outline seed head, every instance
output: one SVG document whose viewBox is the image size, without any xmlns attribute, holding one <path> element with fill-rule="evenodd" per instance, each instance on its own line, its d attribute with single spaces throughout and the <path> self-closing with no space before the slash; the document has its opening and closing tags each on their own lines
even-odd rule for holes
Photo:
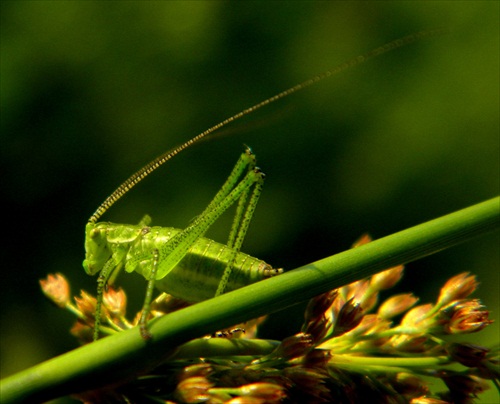
<svg viewBox="0 0 500 404">
<path fill-rule="evenodd" d="M 339 336 L 353 329 L 359 325 L 363 318 L 363 310 L 359 304 L 353 304 L 353 298 L 344 304 L 339 313 L 334 325 L 333 338 Z"/>
<path fill-rule="evenodd" d="M 432 325 L 433 321 L 432 317 L 429 317 L 428 314 L 432 308 L 432 304 L 423 304 L 415 307 L 405 314 L 401 322 L 401 326 L 412 327 L 417 327 L 422 329 L 423 334 L 429 326 Z"/>
<path fill-rule="evenodd" d="M 444 332 L 451 334 L 458 334 L 471 333 L 479 331 L 494 322 L 488 319 L 489 313 L 481 303 L 478 299 L 471 299 L 455 303 L 440 311 L 440 316 L 443 320 L 444 324 Z"/>
<path fill-rule="evenodd" d="M 408 293 L 403 294 L 395 295 L 389 298 L 383 303 L 381 305 L 378 310 L 378 314 L 381 318 L 385 319 L 389 319 L 398 315 L 404 312 L 413 306 L 419 299 L 412 295 L 414 294 Z"/>
<path fill-rule="evenodd" d="M 324 293 L 309 300 L 305 313 L 305 321 L 307 322 L 311 320 L 319 317 L 325 314 L 329 309 L 332 305 L 336 298 L 339 293 L 335 290 Z"/>
<path fill-rule="evenodd" d="M 371 237 L 367 232 L 360 237 L 352 244 L 352 248 L 355 248 L 368 243 L 372 241 L 372 239 Z"/>
<path fill-rule="evenodd" d="M 205 377 L 201 376 L 194 376 L 180 381 L 175 391 L 174 395 L 180 402 L 194 403 L 207 401 L 210 397 L 209 389 L 213 386 Z"/>
<path fill-rule="evenodd" d="M 471 375 L 466 375 L 451 373 L 445 374 L 441 377 L 450 391 L 448 393 L 445 397 L 454 403 L 472 402 L 472 399 L 489 388 L 488 384 L 481 378 Z"/>
<path fill-rule="evenodd" d="M 463 365 L 469 367 L 478 367 L 482 365 L 488 354 L 490 350 L 484 347 L 478 346 L 473 344 L 465 343 L 450 343 L 446 349 L 449 355 L 453 360 L 458 362 Z"/>
<path fill-rule="evenodd" d="M 126 295 L 122 288 L 116 289 L 112 287 L 108 287 L 108 290 L 104 292 L 103 296 L 103 300 L 106 307 L 113 315 L 124 316 L 126 312 L 127 299 Z"/>
<path fill-rule="evenodd" d="M 279 356 L 290 359 L 306 354 L 312 347 L 313 341 L 311 335 L 303 333 L 298 333 L 298 334 L 288 337 L 283 340 L 278 348 Z"/>
<path fill-rule="evenodd" d="M 59 273 L 53 274 L 55 275 L 49 274 L 46 280 L 39 280 L 43 293 L 60 308 L 65 308 L 70 302 L 70 289 L 69 284 L 64 276 Z"/>
<path fill-rule="evenodd" d="M 394 267 L 376 274 L 371 277 L 370 283 L 371 287 L 377 290 L 383 290 L 391 288 L 401 279 L 403 273 L 404 267 L 401 265 Z"/>
<path fill-rule="evenodd" d="M 289 395 L 294 398 L 295 402 L 314 403 L 331 402 L 331 393 L 325 384 L 328 377 L 327 373 L 314 369 L 295 366 L 283 369 L 283 374 L 292 381 L 292 389 Z"/>
<path fill-rule="evenodd" d="M 285 393 L 283 387 L 273 383 L 259 382 L 255 383 L 249 384 L 239 387 L 242 396 L 258 398 L 264 400 L 263 402 L 277 402 L 285 398 Z"/>
<path fill-rule="evenodd" d="M 96 310 L 96 305 L 97 303 L 96 298 L 90 295 L 82 289 L 79 297 L 74 297 L 77 307 L 84 316 L 88 319 L 94 319 L 94 315 Z"/>
<path fill-rule="evenodd" d="M 329 319 L 323 315 L 314 319 L 313 319 L 306 324 L 304 324 L 302 328 L 302 332 L 310 335 L 314 343 L 315 344 L 319 343 L 326 335 L 329 329 L 330 329 L 331 323 Z"/>
<path fill-rule="evenodd" d="M 76 321 L 72 328 L 71 327 L 70 333 L 74 336 L 82 343 L 90 343 L 93 339 L 93 329 L 88 325 L 80 321 Z"/>
<path fill-rule="evenodd" d="M 440 295 L 438 299 L 438 305 L 443 306 L 448 304 L 453 301 L 458 300 L 464 299 L 474 292 L 478 285 L 478 283 L 474 275 L 469 276 L 469 273 L 465 272 L 460 274 L 453 277 L 447 281 L 441 290 Z"/>
</svg>

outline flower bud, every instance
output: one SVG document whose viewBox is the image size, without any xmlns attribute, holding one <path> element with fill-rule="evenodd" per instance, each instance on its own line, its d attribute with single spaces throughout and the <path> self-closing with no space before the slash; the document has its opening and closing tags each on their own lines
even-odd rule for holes
<svg viewBox="0 0 500 404">
<path fill-rule="evenodd" d="M 452 396 L 475 396 L 481 393 L 489 388 L 489 387 L 486 381 L 478 377 L 470 375 L 450 374 L 452 375 L 443 375 L 442 378 L 446 385 L 449 389 Z"/>
<path fill-rule="evenodd" d="M 474 275 L 470 276 L 468 272 L 464 272 L 449 279 L 445 284 L 441 290 L 440 295 L 438 299 L 438 305 L 443 306 L 455 300 L 459 300 L 464 299 L 474 292 L 478 285 L 478 283 Z"/>
<path fill-rule="evenodd" d="M 302 332 L 310 335 L 312 339 L 314 344 L 319 343 L 325 336 L 331 325 L 330 320 L 324 316 L 320 316 L 320 317 L 313 319 L 306 324 L 302 328 Z"/>
<path fill-rule="evenodd" d="M 400 314 L 404 312 L 413 306 L 418 300 L 413 294 L 409 293 L 394 295 L 381 304 L 378 311 L 379 316 L 384 319 L 389 319 Z"/>
<path fill-rule="evenodd" d="M 281 401 L 285 396 L 284 387 L 277 384 L 272 383 L 260 382 L 249 384 L 239 387 L 242 396 L 261 398 L 266 400 L 266 402 Z"/>
<path fill-rule="evenodd" d="M 333 337 L 339 336 L 351 330 L 359 325 L 362 320 L 364 315 L 363 310 L 359 304 L 353 304 L 353 299 L 347 301 L 341 309 L 335 322 L 333 333 Z"/>
<path fill-rule="evenodd" d="M 432 304 L 427 304 L 421 305 L 415 307 L 405 314 L 401 322 L 401 326 L 412 327 L 418 327 L 422 328 L 422 333 L 426 333 L 428 327 L 435 321 L 431 318 L 427 317 L 428 312 L 433 308 Z"/>
<path fill-rule="evenodd" d="M 283 368 L 283 374 L 292 381 L 299 397 L 303 397 L 303 402 L 319 403 L 326 402 L 332 402 L 330 389 L 325 384 L 328 378 L 327 374 L 316 369 L 299 367 L 294 367 Z"/>
<path fill-rule="evenodd" d="M 54 275 L 49 274 L 46 280 L 39 280 L 43 293 L 59 307 L 64 309 L 70 302 L 70 289 L 69 284 L 62 274 L 58 273 Z"/>
<path fill-rule="evenodd" d="M 368 243 L 372 241 L 372 240 L 371 236 L 367 233 L 365 233 L 353 243 L 351 248 L 355 248 Z"/>
<path fill-rule="evenodd" d="M 198 363 L 200 364 L 195 364 L 187 366 L 183 369 L 181 374 L 180 377 L 181 380 L 187 379 L 196 376 L 200 376 L 207 377 L 210 373 L 214 372 L 211 364 L 205 363 Z"/>
<path fill-rule="evenodd" d="M 309 300 L 305 313 L 305 317 L 306 321 L 322 316 L 330 307 L 336 298 L 338 294 L 336 290 L 321 294 Z"/>
<path fill-rule="evenodd" d="M 178 385 L 174 394 L 177 399 L 182 402 L 186 402 L 190 403 L 201 402 L 207 401 L 210 397 L 209 389 L 213 386 L 205 377 L 199 376 L 194 376 L 180 381 Z"/>
<path fill-rule="evenodd" d="M 391 288 L 401 279 L 404 270 L 404 266 L 400 265 L 375 274 L 371 277 L 370 284 L 371 287 L 376 290 L 383 290 Z"/>
<path fill-rule="evenodd" d="M 470 367 L 476 367 L 480 366 L 486 357 L 490 350 L 484 347 L 479 346 L 468 343 L 450 343 L 447 347 L 447 351 L 450 357 L 454 360 L 465 366 Z"/>
<path fill-rule="evenodd" d="M 458 334 L 471 333 L 479 331 L 494 322 L 488 319 L 489 313 L 483 306 L 478 299 L 471 299 L 454 304 L 440 311 L 440 318 L 444 319 L 445 323 L 443 326 L 446 333 L 451 334 Z"/>
<path fill-rule="evenodd" d="M 119 316 L 124 316 L 126 312 L 127 299 L 126 295 L 122 288 L 116 289 L 112 287 L 108 287 L 108 290 L 104 292 L 103 296 L 103 300 L 106 307 L 112 314 Z"/>
<path fill-rule="evenodd" d="M 96 298 L 90 295 L 83 290 L 81 290 L 81 297 L 74 297 L 78 309 L 86 318 L 93 319 L 95 314 L 96 308 L 97 303 Z"/>
<path fill-rule="evenodd" d="M 313 340 L 309 334 L 299 333 L 286 338 L 284 338 L 277 350 L 279 356 L 290 359 L 306 354 L 312 346 Z"/>
</svg>

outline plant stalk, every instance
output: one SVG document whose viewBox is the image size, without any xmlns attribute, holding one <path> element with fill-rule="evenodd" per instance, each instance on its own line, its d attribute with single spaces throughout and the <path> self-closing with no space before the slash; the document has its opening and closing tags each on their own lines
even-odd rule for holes
<svg viewBox="0 0 500 404">
<path fill-rule="evenodd" d="M 306 301 L 314 296 L 366 277 L 393 266 L 410 262 L 464 242 L 498 228 L 500 223 L 500 196 L 470 207 L 410 228 L 350 250 L 326 258 L 274 277 L 169 314 L 150 323 L 151 341 L 141 338 L 138 328 L 124 331 L 76 349 L 4 379 L 0 384 L 0 395 L 2 403 L 41 402 L 70 394 L 128 381 L 165 361 L 174 354 L 182 344 L 199 337 L 263 315 L 278 311 L 295 304 Z M 240 344 L 240 355 L 251 355 L 251 350 L 246 350 L 244 340 L 230 340 L 230 344 Z"/>
</svg>

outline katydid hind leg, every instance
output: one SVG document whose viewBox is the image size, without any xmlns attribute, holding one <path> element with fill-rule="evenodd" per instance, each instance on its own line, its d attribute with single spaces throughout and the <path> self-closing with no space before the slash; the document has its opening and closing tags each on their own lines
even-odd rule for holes
<svg viewBox="0 0 500 404">
<path fill-rule="evenodd" d="M 262 191 L 264 179 L 264 175 L 262 172 L 253 186 L 250 198 L 247 203 L 248 195 L 251 189 L 248 189 L 241 197 L 233 223 L 228 242 L 228 246 L 231 248 L 232 252 L 228 260 L 222 277 L 217 288 L 215 296 L 218 296 L 224 293 L 230 277 L 237 255 L 241 248 L 254 212 Z"/>
</svg>

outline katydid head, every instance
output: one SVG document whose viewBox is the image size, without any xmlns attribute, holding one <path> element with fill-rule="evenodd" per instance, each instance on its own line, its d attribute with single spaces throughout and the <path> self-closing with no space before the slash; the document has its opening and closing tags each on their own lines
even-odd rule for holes
<svg viewBox="0 0 500 404">
<path fill-rule="evenodd" d="M 110 258 L 112 254 L 107 238 L 108 226 L 104 223 L 93 224 L 89 222 L 86 226 L 86 232 L 85 245 L 86 255 L 83 264 L 86 273 L 90 275 L 94 275 L 101 271 L 106 263 Z"/>
</svg>

